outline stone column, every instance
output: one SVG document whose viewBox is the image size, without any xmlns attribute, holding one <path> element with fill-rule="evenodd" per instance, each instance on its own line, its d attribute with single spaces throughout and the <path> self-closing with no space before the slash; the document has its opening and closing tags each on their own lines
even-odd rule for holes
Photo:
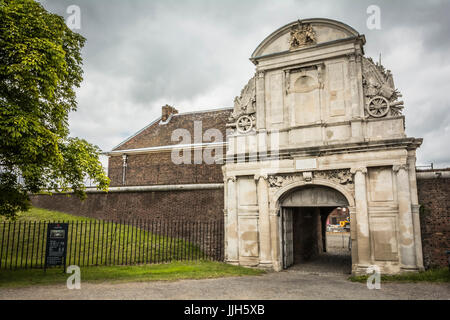
<svg viewBox="0 0 450 320">
<path fill-rule="evenodd" d="M 227 244 L 226 246 L 227 250 L 227 262 L 234 264 L 239 264 L 238 233 L 238 221 L 237 208 L 236 185 L 236 177 L 228 177 L 227 182 L 227 211 L 226 232 L 227 238 L 225 239 Z"/>
<path fill-rule="evenodd" d="M 268 188 L 267 175 L 255 175 L 255 179 L 257 182 L 257 194 L 258 198 L 259 218 L 259 228 L 260 250 L 260 265 L 264 267 L 265 266 L 272 266 L 271 251 L 271 242 L 270 225 L 268 192 Z"/>
<path fill-rule="evenodd" d="M 399 214 L 398 214 L 400 241 L 400 256 L 401 268 L 406 269 L 417 269 L 415 246 L 413 220 L 411 206 L 410 184 L 407 165 L 397 165 L 392 168 L 396 174 L 398 198 L 398 206 Z"/>
<path fill-rule="evenodd" d="M 370 265 L 371 258 L 371 253 L 369 231 L 369 225 L 368 208 L 367 199 L 366 180 L 367 168 L 364 167 L 360 168 L 355 168 L 350 171 L 355 174 L 354 182 L 355 186 L 355 207 L 356 225 L 357 249 L 358 258 L 357 265 L 358 269 L 363 269 Z M 362 273 L 362 270 L 357 271 Z"/>
<path fill-rule="evenodd" d="M 419 211 L 420 205 L 419 205 L 417 185 L 416 176 L 416 165 L 415 150 L 408 153 L 414 152 L 414 154 L 410 154 L 408 158 L 409 177 L 412 209 L 413 220 L 414 232 L 416 255 L 417 266 L 420 270 L 424 270 L 423 262 L 422 241 L 421 237 L 420 220 Z"/>
</svg>

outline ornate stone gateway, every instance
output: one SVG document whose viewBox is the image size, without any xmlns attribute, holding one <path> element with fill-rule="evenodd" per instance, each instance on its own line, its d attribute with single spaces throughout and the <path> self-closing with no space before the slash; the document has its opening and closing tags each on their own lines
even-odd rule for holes
<svg viewBox="0 0 450 320">
<path fill-rule="evenodd" d="M 250 60 L 256 65 L 256 73 L 235 100 L 234 111 L 227 126 L 235 130 L 229 138 L 226 162 L 223 168 L 225 183 L 226 261 L 236 264 L 272 268 L 279 271 L 290 263 L 289 240 L 289 208 L 348 206 L 351 215 L 352 269 L 355 274 L 365 273 L 366 267 L 377 264 L 384 273 L 396 273 L 407 270 L 423 269 L 415 169 L 415 152 L 423 140 L 407 137 L 404 130 L 403 102 L 398 100 L 401 95 L 395 88 L 391 72 L 364 55 L 365 37 L 343 23 L 326 19 L 309 19 L 291 23 L 277 30 L 266 38 L 254 51 Z"/>
</svg>

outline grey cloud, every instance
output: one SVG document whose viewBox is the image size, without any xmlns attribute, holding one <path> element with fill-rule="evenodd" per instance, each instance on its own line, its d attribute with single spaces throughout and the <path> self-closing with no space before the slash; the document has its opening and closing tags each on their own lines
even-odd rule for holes
<svg viewBox="0 0 450 320">
<path fill-rule="evenodd" d="M 134 1 L 104 0 L 42 0 L 48 10 L 67 17 L 65 10 L 71 3 L 80 6 L 82 17 L 82 33 L 88 40 L 83 52 L 85 80 L 78 92 L 79 109 L 69 118 L 72 135 L 84 137 L 107 151 L 160 115 L 160 106 L 165 103 L 172 103 L 182 112 L 216 107 L 231 106 L 233 99 L 253 74 L 255 68 L 248 59 L 255 47 L 274 30 L 298 18 L 323 17 L 338 20 L 348 24 L 367 36 L 366 55 L 376 58 L 382 53 L 383 64 L 393 71 L 397 87 L 404 93 L 407 135 L 424 138 L 424 143 L 418 153 L 418 162 L 450 165 L 450 149 L 446 146 L 450 138 L 448 86 L 450 82 L 450 62 L 448 58 L 450 22 L 446 15 L 450 10 L 450 3 L 446 1 L 339 0 L 319 1 L 310 0 L 262 1 L 231 0 L 227 1 L 186 0 Z M 366 26 L 366 8 L 373 3 L 381 8 L 382 30 L 368 30 Z"/>
</svg>

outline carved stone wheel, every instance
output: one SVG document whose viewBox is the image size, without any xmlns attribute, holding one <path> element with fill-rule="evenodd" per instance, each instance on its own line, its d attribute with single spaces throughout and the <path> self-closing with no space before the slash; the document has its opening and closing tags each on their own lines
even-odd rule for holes
<svg viewBox="0 0 450 320">
<path fill-rule="evenodd" d="M 384 116 L 388 114 L 390 107 L 390 102 L 384 97 L 380 96 L 376 96 L 376 97 L 371 98 L 368 103 L 367 110 L 370 115 L 374 117 L 379 118 Z"/>
<path fill-rule="evenodd" d="M 245 115 L 244 115 L 240 117 L 239 117 L 236 123 L 237 129 L 239 132 L 243 133 L 247 133 L 251 130 L 253 126 L 253 122 L 251 118 L 249 116 Z"/>
</svg>

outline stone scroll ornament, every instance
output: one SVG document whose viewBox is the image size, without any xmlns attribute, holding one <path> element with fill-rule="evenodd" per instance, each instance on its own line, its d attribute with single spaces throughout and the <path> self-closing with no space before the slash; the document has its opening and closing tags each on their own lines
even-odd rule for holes
<svg viewBox="0 0 450 320">
<path fill-rule="evenodd" d="M 374 118 L 379 118 L 391 116 L 400 116 L 402 111 L 404 102 L 397 100 L 402 96 L 399 91 L 395 88 L 392 74 L 390 70 L 386 70 L 380 63 L 376 63 L 370 58 L 362 57 L 363 81 L 363 87 L 366 100 L 366 116 Z"/>
<path fill-rule="evenodd" d="M 236 128 L 239 133 L 247 133 L 251 132 L 255 125 L 256 119 L 256 75 L 249 80 L 246 86 L 242 90 L 240 96 L 235 97 L 234 104 L 234 109 L 228 121 L 227 127 Z"/>
<path fill-rule="evenodd" d="M 336 170 L 315 171 L 313 174 L 314 178 L 318 178 L 328 180 L 341 185 L 348 188 L 352 189 L 354 184 L 353 180 L 353 176 L 349 169 L 334 169 Z M 270 175 L 268 178 L 270 188 L 279 188 L 290 184 L 296 182 L 300 181 L 304 181 L 304 177 L 301 175 Z"/>
<path fill-rule="evenodd" d="M 290 50 L 294 50 L 308 45 L 313 45 L 317 42 L 316 38 L 316 34 L 314 30 L 311 25 L 307 23 L 303 23 L 298 19 L 298 23 L 291 28 L 289 44 L 290 44 Z"/>
<path fill-rule="evenodd" d="M 334 182 L 345 186 L 350 187 L 354 184 L 353 180 L 353 176 L 349 169 L 334 169 L 336 170 L 332 170 L 320 171 L 314 172 L 314 177 L 316 178 L 320 178 L 333 181 Z"/>
</svg>

